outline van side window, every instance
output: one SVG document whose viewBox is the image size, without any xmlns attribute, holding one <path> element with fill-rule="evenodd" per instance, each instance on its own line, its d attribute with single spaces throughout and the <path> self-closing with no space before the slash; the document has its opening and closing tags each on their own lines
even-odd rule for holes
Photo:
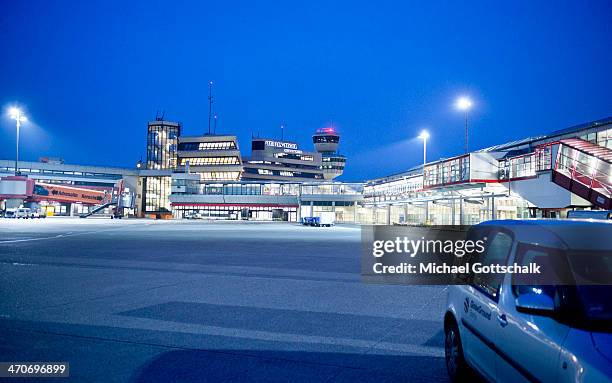
<svg viewBox="0 0 612 383">
<path fill-rule="evenodd" d="M 489 244 L 485 253 L 473 261 L 479 262 L 483 265 L 492 265 L 497 264 L 502 265 L 506 265 L 509 254 L 513 243 L 513 239 L 509 234 L 502 232 L 492 232 L 493 239 L 489 239 Z M 504 274 L 475 274 L 472 280 L 472 284 L 479 290 L 492 299 L 496 301 L 498 300 L 499 289 L 504 278 Z"/>
<path fill-rule="evenodd" d="M 540 274 L 512 274 L 512 291 L 515 296 L 533 291 L 534 288 L 549 296 L 554 298 L 556 289 L 555 286 L 560 285 L 572 284 L 572 278 L 569 266 L 561 250 L 538 246 L 520 243 L 517 247 L 515 262 L 522 266 L 528 266 L 531 262 L 540 267 Z"/>
<path fill-rule="evenodd" d="M 470 228 L 466 235 L 466 240 L 474 242 L 482 240 L 484 238 L 489 236 L 491 229 L 490 227 L 476 225 Z M 471 252 L 462 257 L 454 257 L 454 262 L 452 263 L 456 266 L 464 266 L 468 264 L 472 264 L 478 261 L 479 254 L 475 252 Z M 462 274 L 457 274 L 454 276 L 455 284 L 462 284 L 460 285 L 470 284 L 473 276 L 469 271 Z"/>
</svg>

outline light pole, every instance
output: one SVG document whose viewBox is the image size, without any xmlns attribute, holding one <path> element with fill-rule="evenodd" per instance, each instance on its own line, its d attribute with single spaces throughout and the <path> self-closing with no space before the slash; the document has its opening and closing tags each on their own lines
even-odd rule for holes
<svg viewBox="0 0 612 383">
<path fill-rule="evenodd" d="M 468 120 L 468 112 L 469 110 L 472 106 L 472 101 L 467 97 L 459 97 L 461 98 L 457 99 L 456 104 L 457 109 L 461 110 L 465 112 L 465 154 L 467 154 L 469 150 L 469 145 Z"/>
<path fill-rule="evenodd" d="M 428 140 L 430 136 L 428 132 L 425 130 L 423 130 L 418 137 L 422 139 L 423 139 L 423 173 L 424 171 L 425 165 L 427 161 L 426 152 L 427 144 L 427 140 Z"/>
<path fill-rule="evenodd" d="M 27 121 L 27 118 L 23 114 L 21 110 L 15 107 L 14 107 L 9 110 L 10 117 L 16 121 L 16 148 L 15 171 L 15 176 L 19 175 L 18 167 L 19 153 L 19 147 L 20 129 L 21 123 Z"/>
</svg>

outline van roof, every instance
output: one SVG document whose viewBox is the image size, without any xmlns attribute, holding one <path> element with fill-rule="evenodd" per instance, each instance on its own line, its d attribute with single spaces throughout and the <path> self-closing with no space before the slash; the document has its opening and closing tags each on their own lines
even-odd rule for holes
<svg viewBox="0 0 612 383">
<path fill-rule="evenodd" d="M 608 239 L 612 237 L 612 221 L 589 219 L 524 219 L 520 220 L 498 220 L 483 222 L 477 226 L 492 226 L 505 228 L 513 233 L 516 241 L 541 246 L 563 249 L 583 250 L 612 251 L 612 242 Z"/>
</svg>

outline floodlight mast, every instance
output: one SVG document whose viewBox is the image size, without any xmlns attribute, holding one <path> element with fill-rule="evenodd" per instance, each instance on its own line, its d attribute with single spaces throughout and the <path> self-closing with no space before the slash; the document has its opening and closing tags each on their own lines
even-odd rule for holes
<svg viewBox="0 0 612 383">
<path fill-rule="evenodd" d="M 469 153 L 469 134 L 468 117 L 468 113 L 471 108 L 473 104 L 471 100 L 467 97 L 463 96 L 458 98 L 456 102 L 456 108 L 464 112 L 465 120 L 465 154 Z"/>
<path fill-rule="evenodd" d="M 14 172 L 16 176 L 20 174 L 19 169 L 18 171 L 19 151 L 20 129 L 21 123 L 27 121 L 27 119 L 21 110 L 16 107 L 12 107 L 9 111 L 10 118 L 16 120 L 16 148 L 15 167 Z"/>
</svg>

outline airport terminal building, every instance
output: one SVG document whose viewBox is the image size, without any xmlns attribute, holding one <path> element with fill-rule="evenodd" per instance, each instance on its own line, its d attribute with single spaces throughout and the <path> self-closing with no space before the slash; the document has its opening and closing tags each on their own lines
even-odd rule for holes
<svg viewBox="0 0 612 383">
<path fill-rule="evenodd" d="M 335 212 L 336 221 L 366 224 L 471 224 L 495 218 L 562 217 L 571 209 L 612 209 L 612 117 L 536 136 L 490 147 L 453 157 L 433 161 L 397 174 L 358 183 L 347 183 L 334 180 L 345 170 L 346 158 L 338 152 L 340 137 L 333 128 L 319 129 L 313 136 L 314 151 L 303 150 L 296 142 L 258 137 L 252 139 L 250 154 L 242 155 L 236 135 L 182 136 L 180 123 L 157 119 L 147 124 L 147 161 L 132 169 L 64 164 L 61 160 L 44 160 L 37 162 L 19 162 L 15 178 L 15 160 L 0 160 L 0 208 L 5 209 L 16 204 L 34 204 L 56 215 L 75 215 L 95 210 L 101 194 L 116 196 L 128 215 L 143 217 L 299 221 L 301 217 L 316 216 L 324 212 Z"/>
<path fill-rule="evenodd" d="M 434 161 L 402 173 L 366 182 L 364 189 L 364 204 L 370 208 L 372 216 L 367 219 L 372 223 L 447 224 L 472 224 L 491 219 L 505 219 L 539 217 L 556 218 L 565 216 L 569 209 L 612 209 L 612 117 L 538 136 L 494 146 L 451 158 Z"/>
</svg>

